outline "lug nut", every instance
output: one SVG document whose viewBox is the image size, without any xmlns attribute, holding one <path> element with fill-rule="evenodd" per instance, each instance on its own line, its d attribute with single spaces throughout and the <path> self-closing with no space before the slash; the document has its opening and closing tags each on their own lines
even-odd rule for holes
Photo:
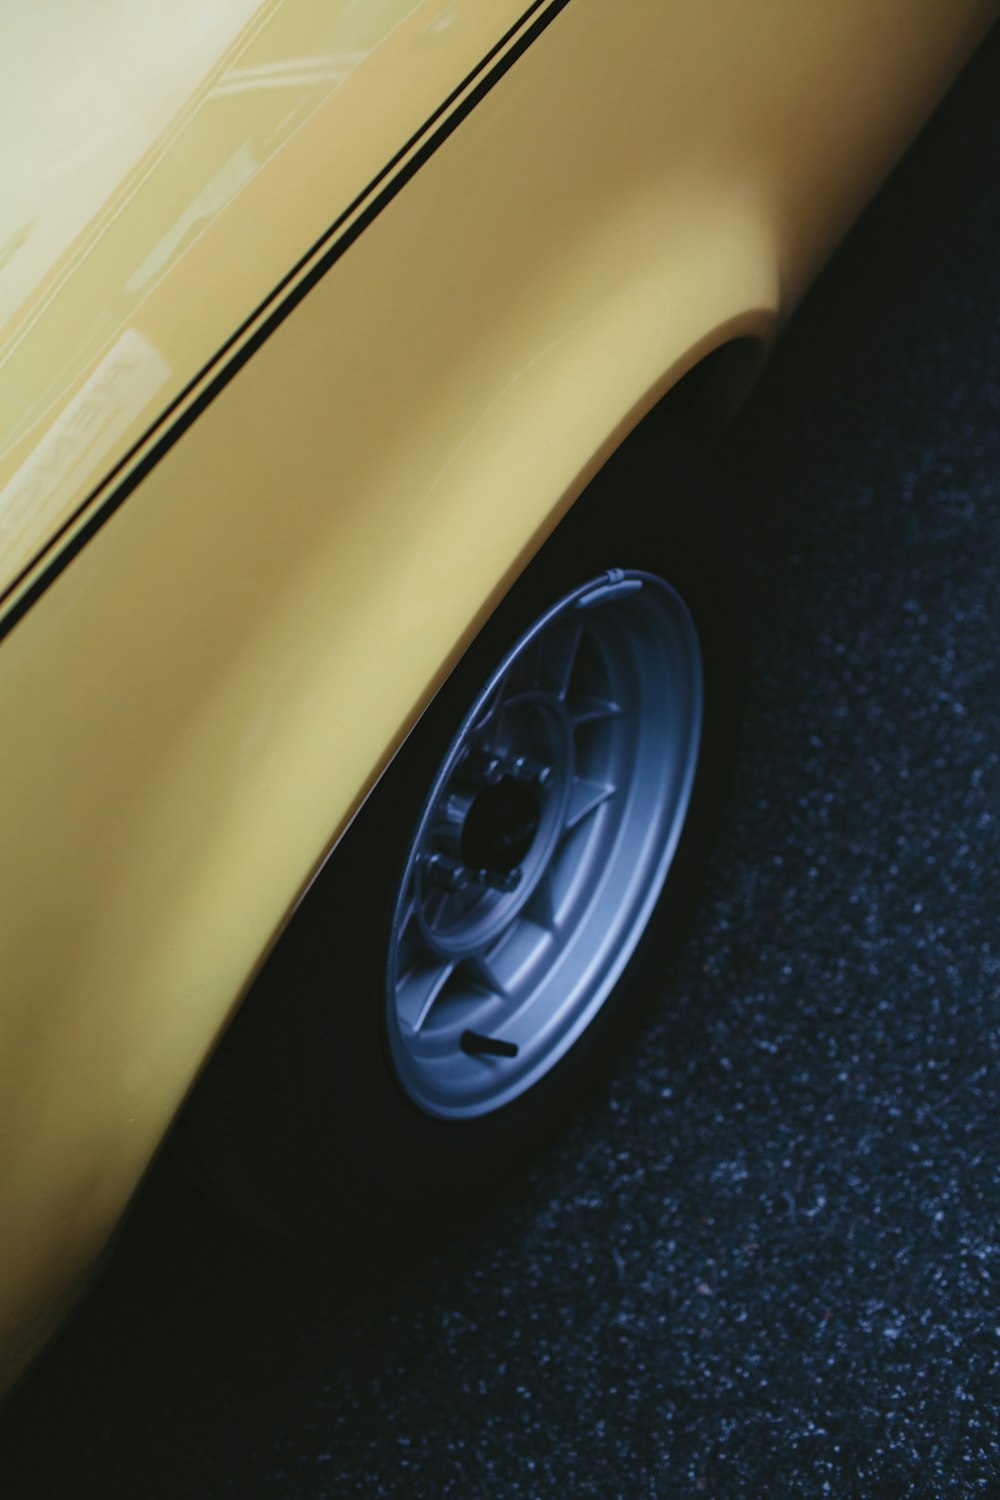
<svg viewBox="0 0 1000 1500">
<path fill-rule="evenodd" d="M 505 893 L 509 893 L 516 889 L 522 877 L 522 869 L 516 868 L 507 872 L 494 871 L 484 867 L 468 867 L 437 852 L 425 857 L 423 861 L 424 874 L 429 883 L 448 892 L 460 892 L 468 889 L 471 884 Z"/>
<path fill-rule="evenodd" d="M 552 768 L 544 763 L 523 755 L 506 757 L 475 747 L 467 755 L 461 766 L 462 773 L 478 785 L 496 785 L 507 776 L 523 785 L 531 785 L 544 790 L 552 780 Z"/>
<path fill-rule="evenodd" d="M 443 855 L 435 853 L 424 857 L 423 864 L 425 876 L 430 883 L 440 889 L 452 892 L 457 892 L 467 889 L 469 882 L 469 873 L 463 865 Z"/>
<path fill-rule="evenodd" d="M 461 774 L 476 785 L 494 785 L 501 780 L 506 771 L 501 757 L 480 747 L 473 747 L 467 753 L 461 764 Z"/>
<path fill-rule="evenodd" d="M 505 769 L 509 775 L 522 784 L 532 785 L 543 790 L 552 782 L 552 768 L 543 763 L 524 756 L 520 756 L 506 764 Z"/>
<path fill-rule="evenodd" d="M 507 872 L 499 872 L 490 870 L 486 868 L 470 869 L 466 872 L 474 884 L 505 893 L 509 893 L 515 890 L 520 882 L 522 873 L 519 867 Z"/>
</svg>

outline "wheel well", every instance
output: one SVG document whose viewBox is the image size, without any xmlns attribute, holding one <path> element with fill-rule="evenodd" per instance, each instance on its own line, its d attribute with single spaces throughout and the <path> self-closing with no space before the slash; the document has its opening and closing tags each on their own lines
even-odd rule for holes
<svg viewBox="0 0 1000 1500">
<path fill-rule="evenodd" d="M 669 415 L 697 438 L 712 439 L 717 438 L 735 415 L 755 384 L 767 356 L 767 345 L 763 338 L 748 335 L 732 339 L 705 354 L 665 394 L 654 410 Z"/>
<path fill-rule="evenodd" d="M 583 496 L 607 481 L 607 473 L 622 461 L 626 451 L 645 441 L 656 441 L 655 429 L 665 424 L 680 427 L 698 443 L 711 440 L 719 435 L 749 393 L 766 357 L 768 340 L 754 335 L 743 335 L 728 340 L 705 353 L 660 398 L 630 432 L 587 487 Z M 267 956 L 261 959 L 261 969 L 269 966 L 276 951 L 286 946 L 291 932 L 299 926 L 296 913 L 300 904 L 308 899 L 309 881 L 275 937 Z M 315 869 L 319 872 L 334 853 L 339 839 L 332 843 Z"/>
</svg>

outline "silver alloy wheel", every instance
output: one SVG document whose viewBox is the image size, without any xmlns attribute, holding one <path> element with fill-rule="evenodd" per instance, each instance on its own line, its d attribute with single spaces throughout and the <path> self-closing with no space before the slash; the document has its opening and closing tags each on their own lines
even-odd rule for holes
<svg viewBox="0 0 1000 1500">
<path fill-rule="evenodd" d="M 688 809 L 700 745 L 703 695 L 701 658 L 695 628 L 685 604 L 672 586 L 650 573 L 613 569 L 563 597 L 522 635 L 481 690 L 440 764 L 413 837 L 394 911 L 387 966 L 386 1011 L 389 1046 L 398 1079 L 409 1098 L 431 1116 L 458 1121 L 486 1114 L 521 1096 L 557 1063 L 593 1020 L 632 956 L 665 882 Z"/>
</svg>

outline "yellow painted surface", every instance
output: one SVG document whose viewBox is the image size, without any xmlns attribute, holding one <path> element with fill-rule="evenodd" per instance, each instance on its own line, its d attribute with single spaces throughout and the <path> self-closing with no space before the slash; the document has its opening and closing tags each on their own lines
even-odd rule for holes
<svg viewBox="0 0 1000 1500">
<path fill-rule="evenodd" d="M 16 1368 L 99 1252 L 211 1043 L 309 877 L 463 644 L 525 559 L 636 419 L 698 355 L 739 332 L 767 338 L 952 76 L 988 18 L 979 0 L 775 0 L 737 8 L 723 0 L 573 0 L 282 323 L 0 645 L 0 768 L 6 857 L 0 870 L 0 1226 L 0 1322 Z M 235 207 L 215 227 L 240 243 L 243 224 Z M 314 181 L 327 169 L 328 136 L 315 136 Z M 399 66 L 424 70 L 417 36 Z M 482 5 L 501 34 L 508 8 Z M 457 79 L 434 74 L 440 98 Z"/>
<path fill-rule="evenodd" d="M 0 31 L 0 187 L 0 595 L 127 449 L 152 422 L 522 13 L 526 0 L 247 0 L 95 0 L 73 7 L 60 0 L 17 0 Z"/>
</svg>

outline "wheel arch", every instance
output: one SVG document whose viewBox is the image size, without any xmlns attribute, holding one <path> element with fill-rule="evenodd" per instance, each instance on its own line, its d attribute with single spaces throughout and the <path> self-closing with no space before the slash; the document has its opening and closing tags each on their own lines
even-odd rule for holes
<svg viewBox="0 0 1000 1500">
<path fill-rule="evenodd" d="M 707 444 L 718 438 L 750 393 L 768 357 L 776 326 L 776 314 L 767 308 L 733 318 L 690 349 L 651 384 L 577 472 L 567 478 L 559 492 L 470 619 L 443 654 L 418 701 L 385 750 L 311 870 L 259 958 L 255 973 L 288 931 L 298 907 L 329 860 L 406 739 L 483 624 L 611 459 L 625 456 L 627 449 L 658 440 L 656 434 L 684 431 L 694 443 Z"/>
</svg>

